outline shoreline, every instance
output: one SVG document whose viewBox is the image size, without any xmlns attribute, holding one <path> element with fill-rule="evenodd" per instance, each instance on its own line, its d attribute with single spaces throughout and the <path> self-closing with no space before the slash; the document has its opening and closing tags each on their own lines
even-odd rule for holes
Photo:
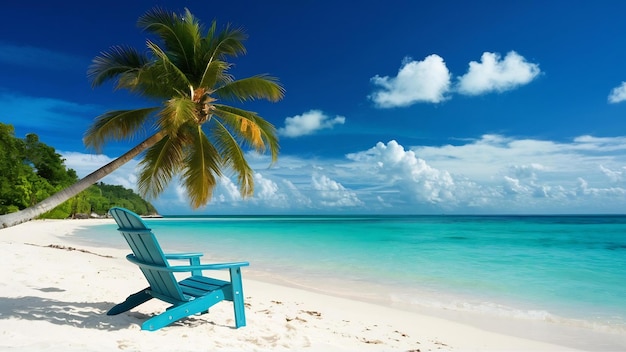
<svg viewBox="0 0 626 352">
<path fill-rule="evenodd" d="M 127 313 L 112 317 L 106 316 L 106 310 L 147 284 L 139 270 L 124 258 L 129 250 L 73 244 L 71 238 L 72 231 L 87 230 L 90 225 L 113 223 L 113 219 L 91 219 L 87 220 L 36 220 L 0 231 L 0 253 L 7 262 L 0 285 L 4 293 L 0 299 L 0 329 L 5 337 L 0 346 L 19 350 L 33 348 L 64 351 L 76 346 L 76 350 L 141 350 L 150 349 L 163 350 L 166 344 L 179 350 L 196 349 L 199 344 L 213 350 L 312 350 L 339 351 L 360 350 L 383 351 L 474 350 L 573 350 L 572 347 L 520 337 L 500 328 L 503 322 L 511 323 L 509 318 L 500 322 L 486 321 L 447 311 L 418 312 L 329 295 L 287 285 L 262 281 L 243 273 L 247 310 L 248 326 L 235 330 L 230 327 L 232 320 L 232 303 L 221 303 L 215 306 L 208 315 L 195 316 L 153 333 L 140 331 L 138 324 L 152 313 L 162 310 L 167 306 L 153 300 Z M 608 350 L 612 346 L 603 346 L 599 341 L 588 341 L 593 345 L 588 348 L 579 343 L 583 350 Z M 536 329 L 544 329 L 546 324 L 529 324 Z M 28 332 L 35 329 L 42 332 L 35 337 Z M 186 336 L 184 344 L 177 340 L 180 335 Z M 128 341 L 113 346 L 114 341 Z"/>
</svg>

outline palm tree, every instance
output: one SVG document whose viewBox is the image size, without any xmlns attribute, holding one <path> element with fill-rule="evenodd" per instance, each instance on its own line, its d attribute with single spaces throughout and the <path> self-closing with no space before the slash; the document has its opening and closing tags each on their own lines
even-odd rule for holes
<svg viewBox="0 0 626 352">
<path fill-rule="evenodd" d="M 223 169 L 230 169 L 236 174 L 242 196 L 251 196 L 254 188 L 253 171 L 246 160 L 243 147 L 271 153 L 273 163 L 277 159 L 279 146 L 274 126 L 255 113 L 219 103 L 225 101 L 243 102 L 255 99 L 281 100 L 285 91 L 276 78 L 266 75 L 259 75 L 237 80 L 228 72 L 232 65 L 225 60 L 246 53 L 243 41 L 247 38 L 243 30 L 227 27 L 219 32 L 215 22 L 202 34 L 204 29 L 196 18 L 187 10 L 181 15 L 154 8 L 139 18 L 138 25 L 159 39 L 159 43 L 147 40 L 148 52 L 144 53 L 132 48 L 118 46 L 110 49 L 94 59 L 88 73 L 94 87 L 113 80 L 117 89 L 125 89 L 151 99 L 159 101 L 159 105 L 140 109 L 111 111 L 97 117 L 85 134 L 84 143 L 98 152 L 110 140 L 129 140 L 141 134 L 147 128 L 152 134 L 126 153 L 67 188 L 31 207 L 18 212 L 0 216 L 1 227 L 12 226 L 29 220 L 57 206 L 80 192 L 143 152 L 140 168 L 138 188 L 142 196 L 157 197 L 175 176 L 179 176 L 193 207 L 197 208 L 207 204 Z"/>
</svg>

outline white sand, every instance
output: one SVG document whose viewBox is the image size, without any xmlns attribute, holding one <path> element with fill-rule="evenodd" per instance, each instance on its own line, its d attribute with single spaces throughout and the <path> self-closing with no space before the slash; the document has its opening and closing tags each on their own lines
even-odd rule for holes
<svg viewBox="0 0 626 352">
<path fill-rule="evenodd" d="M 0 230 L 0 255 L 2 266 L 0 273 L 0 350 L 77 351 L 302 351 L 458 351 L 477 350 L 518 351 L 553 351 L 572 350 L 565 347 L 506 335 L 447 320 L 367 303 L 329 296 L 249 279 L 243 271 L 247 326 L 235 330 L 231 302 L 222 302 L 211 308 L 210 314 L 191 317 L 155 332 L 140 331 L 140 323 L 148 317 L 164 310 L 168 304 L 153 300 L 125 313 L 115 316 L 106 316 L 107 309 L 147 285 L 137 267 L 125 260 L 126 250 L 75 246 L 67 235 L 76 229 L 109 220 L 30 221 L 12 228 Z M 48 245 L 74 247 L 80 250 L 52 248 Z"/>
</svg>

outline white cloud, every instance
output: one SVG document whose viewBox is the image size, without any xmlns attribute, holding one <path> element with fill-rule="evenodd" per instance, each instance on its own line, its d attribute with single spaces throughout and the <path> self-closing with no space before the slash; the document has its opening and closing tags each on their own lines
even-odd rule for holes
<svg viewBox="0 0 626 352">
<path fill-rule="evenodd" d="M 282 183 L 284 187 L 282 189 L 287 196 L 288 202 L 288 206 L 292 207 L 296 209 L 310 209 L 313 205 L 313 201 L 308 197 L 304 195 L 300 189 L 289 180 L 283 178 Z"/>
<path fill-rule="evenodd" d="M 344 186 L 324 175 L 313 174 L 311 180 L 312 186 L 321 198 L 320 203 L 325 206 L 332 207 L 352 207 L 362 205 L 362 203 L 354 192 L 348 190 Z"/>
<path fill-rule="evenodd" d="M 538 76 L 541 72 L 537 64 L 528 62 L 525 58 L 521 56 L 514 51 L 510 51 L 502 60 L 499 54 L 486 52 L 481 56 L 481 62 L 477 62 L 473 61 L 469 63 L 469 71 L 458 79 L 457 91 L 462 94 L 469 95 L 477 95 L 495 91 L 500 92 L 510 90 L 530 82 Z"/>
<path fill-rule="evenodd" d="M 258 172 L 254 174 L 255 190 L 255 196 L 261 199 L 271 199 L 275 200 L 285 198 L 278 194 L 278 185 L 273 181 L 263 177 L 263 175 Z"/>
<path fill-rule="evenodd" d="M 207 207 L 196 212 L 209 214 L 310 213 L 358 212 L 363 213 L 536 213 L 609 213 L 622 212 L 626 207 L 626 137 L 604 137 L 582 136 L 565 142 L 531 139 L 520 139 L 499 135 L 485 135 L 475 140 L 459 141 L 454 145 L 406 147 L 395 141 L 377 143 L 371 148 L 349 154 L 346 158 L 332 160 L 315 158 L 314 164 L 311 160 L 287 155 L 280 158 L 274 167 L 267 169 L 266 157 L 249 157 L 255 171 L 255 195 L 248 199 L 242 199 L 237 185 L 231 178 L 225 177 L 219 180 L 212 200 Z M 151 202 L 164 214 L 188 214 L 192 213 L 185 195 L 178 183 L 174 181 L 159 198 Z M 61 153 L 66 160 L 66 165 L 75 169 L 81 177 L 112 160 L 105 156 L 74 153 Z M 136 160 L 110 175 L 104 182 L 134 187 Z"/>
<path fill-rule="evenodd" d="M 610 93 L 608 99 L 609 103 L 618 103 L 626 100 L 626 82 L 622 82 L 620 86 L 614 88 Z"/>
<path fill-rule="evenodd" d="M 225 176 L 221 176 L 218 180 L 217 184 L 213 191 L 213 200 L 216 200 L 220 203 L 231 202 L 235 202 L 241 200 L 242 198 L 239 188 L 230 178 Z"/>
<path fill-rule="evenodd" d="M 512 165 L 510 168 L 512 172 L 516 177 L 524 179 L 533 179 L 533 180 L 537 178 L 536 172 L 539 171 L 545 170 L 546 168 L 539 164 L 534 163 L 529 165 Z"/>
<path fill-rule="evenodd" d="M 403 107 L 412 105 L 419 102 L 438 103 L 446 100 L 446 94 L 449 90 L 451 78 L 450 73 L 444 61 L 440 56 L 434 54 L 427 57 L 422 61 L 414 61 L 407 58 L 403 63 L 396 77 L 381 76 L 377 75 L 371 78 L 371 82 L 380 88 L 369 96 L 379 108 Z"/>
<path fill-rule="evenodd" d="M 578 178 L 579 186 L 578 190 L 580 193 L 580 195 L 587 196 L 601 197 L 605 197 L 605 201 L 609 201 L 614 204 L 614 200 L 610 198 L 622 197 L 626 196 L 626 189 L 619 187 L 590 187 L 588 182 L 582 178 Z M 616 209 L 613 211 L 619 211 L 621 214 L 624 211 L 620 209 Z"/>
<path fill-rule="evenodd" d="M 176 195 L 176 199 L 177 199 L 179 203 L 184 204 L 186 203 L 187 197 L 186 191 L 184 187 L 180 183 L 176 183 L 175 185 L 174 183 L 174 188 Z"/>
<path fill-rule="evenodd" d="M 266 207 L 288 209 L 292 203 L 291 199 L 297 199 L 300 206 L 306 205 L 311 202 L 302 196 L 294 186 L 287 181 L 284 180 L 279 184 L 258 172 L 254 174 L 255 186 L 255 190 L 252 201 L 258 204 L 261 204 Z"/>
<path fill-rule="evenodd" d="M 626 167 L 622 167 L 621 170 L 614 170 L 607 168 L 602 165 L 600 165 L 600 169 L 611 181 L 612 182 L 617 183 L 622 181 L 623 179 L 624 172 L 626 171 Z"/>
<path fill-rule="evenodd" d="M 102 154 L 87 154 L 76 152 L 66 152 L 60 151 L 59 153 L 65 161 L 65 165 L 70 168 L 75 170 L 80 178 L 84 177 L 110 162 L 114 160 L 114 159 Z M 120 185 L 126 188 L 137 190 L 137 178 L 136 174 L 137 164 L 138 164 L 136 160 L 131 160 L 109 175 L 103 178 L 101 181 L 108 184 Z"/>
<path fill-rule="evenodd" d="M 442 204 L 447 207 L 458 202 L 454 194 L 456 186 L 449 172 L 436 169 L 427 164 L 425 160 L 418 158 L 413 151 L 406 151 L 403 146 L 392 140 L 386 144 L 380 142 L 374 147 L 366 151 L 348 155 L 349 159 L 362 163 L 371 164 L 369 171 L 361 170 L 361 174 L 366 173 L 388 187 L 397 189 L 399 193 L 407 197 L 412 201 Z M 379 195 L 383 200 L 387 200 L 385 196 Z"/>
<path fill-rule="evenodd" d="M 302 114 L 291 117 L 287 117 L 285 120 L 285 127 L 277 129 L 279 134 L 288 137 L 297 137 L 305 135 L 309 135 L 323 129 L 328 129 L 333 128 L 336 124 L 345 124 L 345 117 L 341 116 L 337 116 L 332 119 L 321 111 L 319 110 L 311 110 Z"/>
<path fill-rule="evenodd" d="M 515 194 L 526 193 L 527 191 L 527 187 L 526 187 L 521 184 L 519 179 L 513 178 L 508 176 L 504 176 L 504 188 L 507 193 L 511 194 Z"/>
<path fill-rule="evenodd" d="M 488 182 L 496 176 L 507 174 L 515 178 L 525 178 L 524 174 L 531 176 L 540 171 L 544 172 L 556 169 L 565 172 L 581 167 L 570 160 L 576 160 L 577 154 L 584 143 L 575 142 L 566 144 L 560 144 L 555 142 L 530 139 L 516 139 L 499 135 L 484 135 L 477 139 L 458 145 L 428 146 L 418 146 L 411 148 L 414 152 L 436 167 L 456 173 L 465 175 L 471 179 L 483 182 Z"/>
<path fill-rule="evenodd" d="M 614 197 L 623 193 L 625 184 L 616 185 L 615 182 L 621 182 L 618 176 L 626 163 L 626 140 L 622 137 L 608 137 L 600 138 L 588 136 L 577 137 L 572 142 L 558 142 L 529 139 L 517 139 L 495 135 L 486 135 L 477 140 L 457 146 L 427 147 L 414 147 L 413 150 L 435 167 L 447 170 L 456 177 L 464 175 L 480 186 L 482 192 L 490 194 L 488 204 L 482 205 L 483 209 L 498 204 L 511 212 L 538 212 L 543 211 L 559 213 L 576 212 L 615 212 L 626 205 L 626 200 L 618 200 Z M 583 188 L 579 180 L 583 174 L 586 181 Z"/>
</svg>

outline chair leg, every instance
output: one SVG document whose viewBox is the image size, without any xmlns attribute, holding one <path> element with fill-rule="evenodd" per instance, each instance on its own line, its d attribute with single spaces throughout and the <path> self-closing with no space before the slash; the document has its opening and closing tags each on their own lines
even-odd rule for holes
<svg viewBox="0 0 626 352">
<path fill-rule="evenodd" d="M 107 313 L 107 315 L 116 315 L 127 311 L 144 303 L 149 300 L 153 298 L 148 292 L 149 288 L 146 288 L 142 290 L 127 297 L 125 301 L 112 307 Z"/>
<path fill-rule="evenodd" d="M 171 307 L 164 312 L 145 321 L 142 325 L 142 330 L 155 331 L 183 318 L 202 312 L 207 311 L 211 306 L 225 299 L 223 292 L 218 290 L 207 295 L 182 304 L 177 306 Z"/>
<path fill-rule="evenodd" d="M 237 328 L 241 327 L 246 326 L 245 310 L 243 290 L 242 283 L 241 272 L 240 268 L 230 268 L 230 275 L 232 290 L 232 294 L 236 327 Z"/>
</svg>

